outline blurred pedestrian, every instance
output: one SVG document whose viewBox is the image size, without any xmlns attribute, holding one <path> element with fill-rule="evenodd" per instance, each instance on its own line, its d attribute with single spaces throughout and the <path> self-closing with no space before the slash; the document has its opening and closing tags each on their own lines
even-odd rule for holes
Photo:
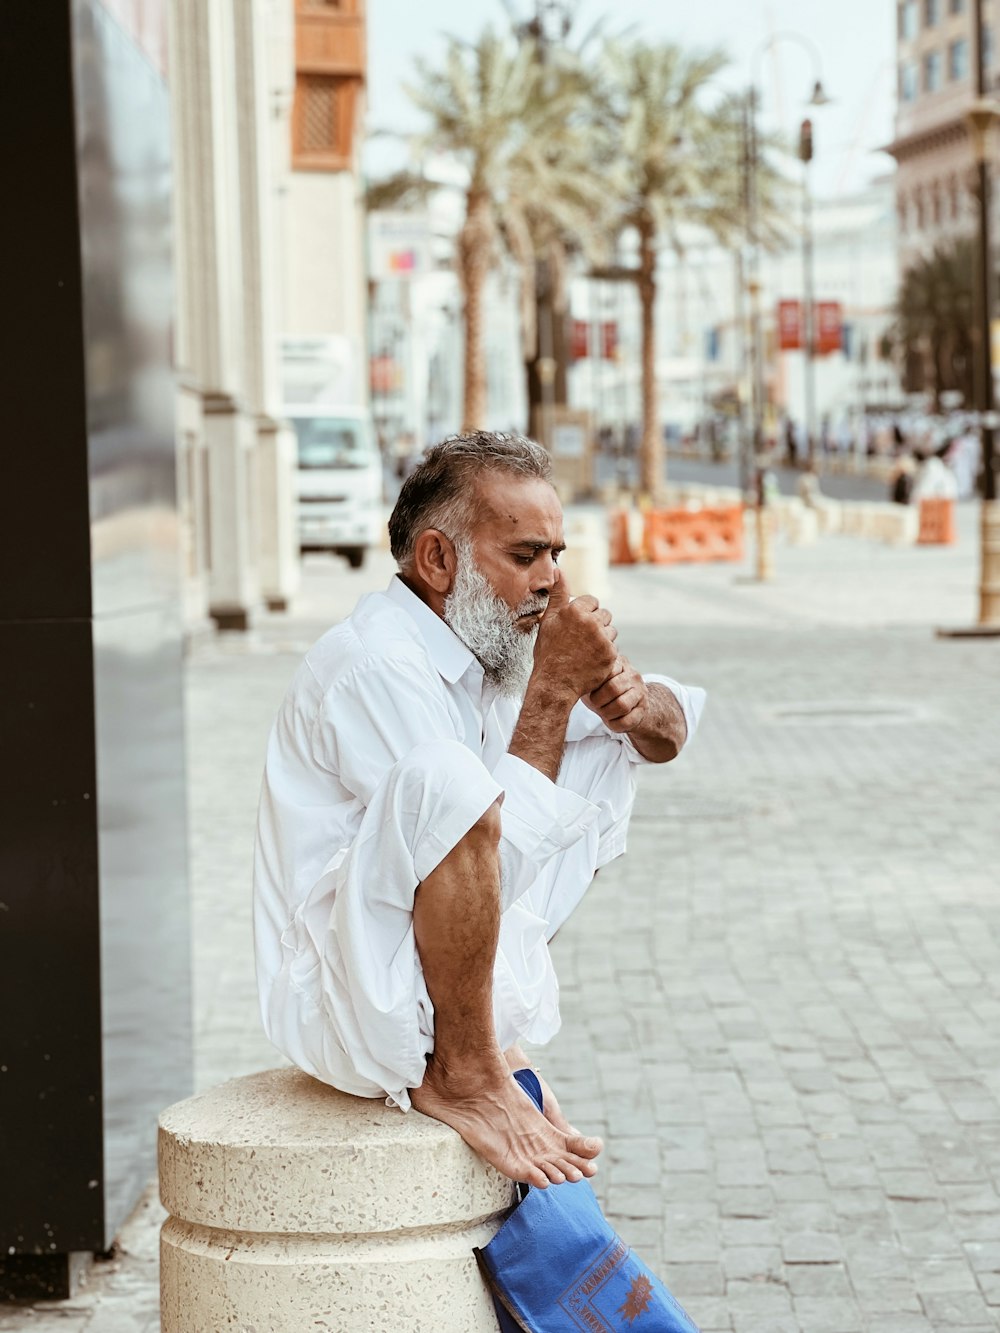
<svg viewBox="0 0 1000 1333">
<path fill-rule="evenodd" d="M 784 421 L 784 439 L 785 461 L 788 466 L 793 467 L 797 464 L 798 451 L 796 429 L 793 419 L 789 416 Z"/>
<path fill-rule="evenodd" d="M 959 499 L 970 499 L 975 493 L 981 455 L 981 444 L 978 432 L 966 425 L 952 441 L 947 452 L 946 461 L 955 476 Z"/>
<path fill-rule="evenodd" d="M 958 495 L 958 488 L 955 476 L 947 465 L 937 453 L 921 450 L 910 497 L 914 503 L 924 499 L 955 499 Z"/>
<path fill-rule="evenodd" d="M 915 468 L 913 458 L 908 454 L 903 454 L 898 459 L 889 479 L 889 491 L 890 499 L 893 503 L 905 505 L 910 504 Z"/>
</svg>

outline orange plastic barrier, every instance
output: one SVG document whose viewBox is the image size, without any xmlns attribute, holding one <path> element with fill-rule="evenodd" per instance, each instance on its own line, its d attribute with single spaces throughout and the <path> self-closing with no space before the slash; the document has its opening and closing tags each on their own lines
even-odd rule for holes
<svg viewBox="0 0 1000 1333">
<path fill-rule="evenodd" d="M 626 511 L 620 509 L 609 512 L 609 533 L 610 543 L 609 560 L 611 565 L 619 565 L 636 563 L 637 556 L 630 546 L 628 526 L 628 516 Z"/>
<path fill-rule="evenodd" d="M 919 526 L 917 540 L 918 544 L 954 544 L 956 540 L 955 515 L 955 500 L 947 498 L 926 498 L 919 501 Z"/>
<path fill-rule="evenodd" d="M 743 510 L 741 505 L 724 508 L 705 508 L 697 511 L 677 510 L 651 510 L 646 515 L 644 541 L 647 557 L 652 563 L 665 564 L 685 562 L 738 561 L 743 559 Z"/>
</svg>

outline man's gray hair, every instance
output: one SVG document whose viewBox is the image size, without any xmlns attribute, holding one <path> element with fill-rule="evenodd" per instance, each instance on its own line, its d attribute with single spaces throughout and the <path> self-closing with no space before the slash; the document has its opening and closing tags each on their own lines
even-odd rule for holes
<svg viewBox="0 0 1000 1333">
<path fill-rule="evenodd" d="M 470 534 L 481 513 L 478 482 L 485 472 L 502 473 L 551 481 L 550 457 L 541 446 L 519 435 L 477 431 L 450 438 L 430 449 L 413 472 L 404 482 L 389 521 L 390 549 L 401 570 L 406 571 L 412 563 L 416 539 L 423 530 L 437 529 L 456 542 Z"/>
</svg>

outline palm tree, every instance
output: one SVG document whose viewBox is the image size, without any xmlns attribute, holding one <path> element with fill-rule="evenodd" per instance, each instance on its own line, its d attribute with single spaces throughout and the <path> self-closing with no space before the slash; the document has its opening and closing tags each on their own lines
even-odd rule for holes
<svg viewBox="0 0 1000 1333">
<path fill-rule="evenodd" d="M 937 246 L 931 254 L 917 261 L 904 273 L 896 305 L 896 320 L 890 335 L 891 343 L 902 355 L 907 387 L 913 391 L 923 391 L 929 379 L 934 396 L 935 409 L 940 411 L 940 396 L 946 390 L 961 390 L 967 404 L 974 401 L 971 330 L 973 306 L 973 244 L 970 238 L 961 239 Z"/>
<path fill-rule="evenodd" d="M 708 139 L 708 117 L 697 101 L 705 86 L 727 61 L 720 50 L 691 54 L 674 44 L 649 46 L 639 42 L 608 41 L 604 54 L 604 118 L 611 131 L 622 181 L 619 202 L 619 230 L 633 228 L 638 238 L 638 268 L 632 273 L 640 298 L 642 362 L 642 418 L 640 490 L 650 497 L 660 491 L 663 472 L 663 450 L 656 380 L 655 302 L 657 252 L 661 238 L 679 247 L 681 224 L 706 213 L 705 200 L 713 197 L 712 173 L 721 166 L 709 153 L 695 149 Z M 612 270 L 616 277 L 626 276 L 621 270 Z"/>
<path fill-rule="evenodd" d="M 465 214 L 457 245 L 457 268 L 463 296 L 465 345 L 463 429 L 481 427 L 487 410 L 483 296 L 486 278 L 506 243 L 520 265 L 523 276 L 522 309 L 531 328 L 529 311 L 533 308 L 533 262 L 541 218 L 552 219 L 554 226 L 581 226 L 601 187 L 583 167 L 584 138 L 580 99 L 583 82 L 579 70 L 563 69 L 556 78 L 538 58 L 534 44 L 498 35 L 488 28 L 473 45 L 450 39 L 443 63 L 437 67 L 418 61 L 419 84 L 406 90 L 430 121 L 422 146 L 449 155 L 466 167 Z"/>
</svg>

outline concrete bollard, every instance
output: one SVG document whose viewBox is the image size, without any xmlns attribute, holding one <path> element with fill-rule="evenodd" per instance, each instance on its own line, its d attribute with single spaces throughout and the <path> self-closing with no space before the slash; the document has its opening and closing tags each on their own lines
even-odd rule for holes
<svg viewBox="0 0 1000 1333">
<path fill-rule="evenodd" d="M 405 1115 L 381 1102 L 346 1096 L 294 1069 L 277 1069 L 239 1078 L 169 1107 L 159 1118 L 160 1198 L 170 1215 L 161 1231 L 161 1333 L 302 1333 L 303 1329 L 358 1333 L 497 1333 L 495 1314 L 471 1250 L 490 1240 L 514 1200 L 514 1185 L 482 1161 L 451 1129 L 412 1110 Z"/>
<path fill-rule="evenodd" d="M 607 598 L 609 583 L 609 540 L 605 513 L 570 509 L 566 512 L 564 530 L 567 547 L 560 558 L 560 568 L 564 570 L 570 589 L 574 595 L 585 593 L 593 595 L 602 602 Z"/>
<path fill-rule="evenodd" d="M 789 543 L 793 545 L 811 545 L 817 541 L 819 534 L 819 521 L 817 511 L 802 505 L 797 509 L 790 511 L 786 516 L 785 527 Z"/>
</svg>

